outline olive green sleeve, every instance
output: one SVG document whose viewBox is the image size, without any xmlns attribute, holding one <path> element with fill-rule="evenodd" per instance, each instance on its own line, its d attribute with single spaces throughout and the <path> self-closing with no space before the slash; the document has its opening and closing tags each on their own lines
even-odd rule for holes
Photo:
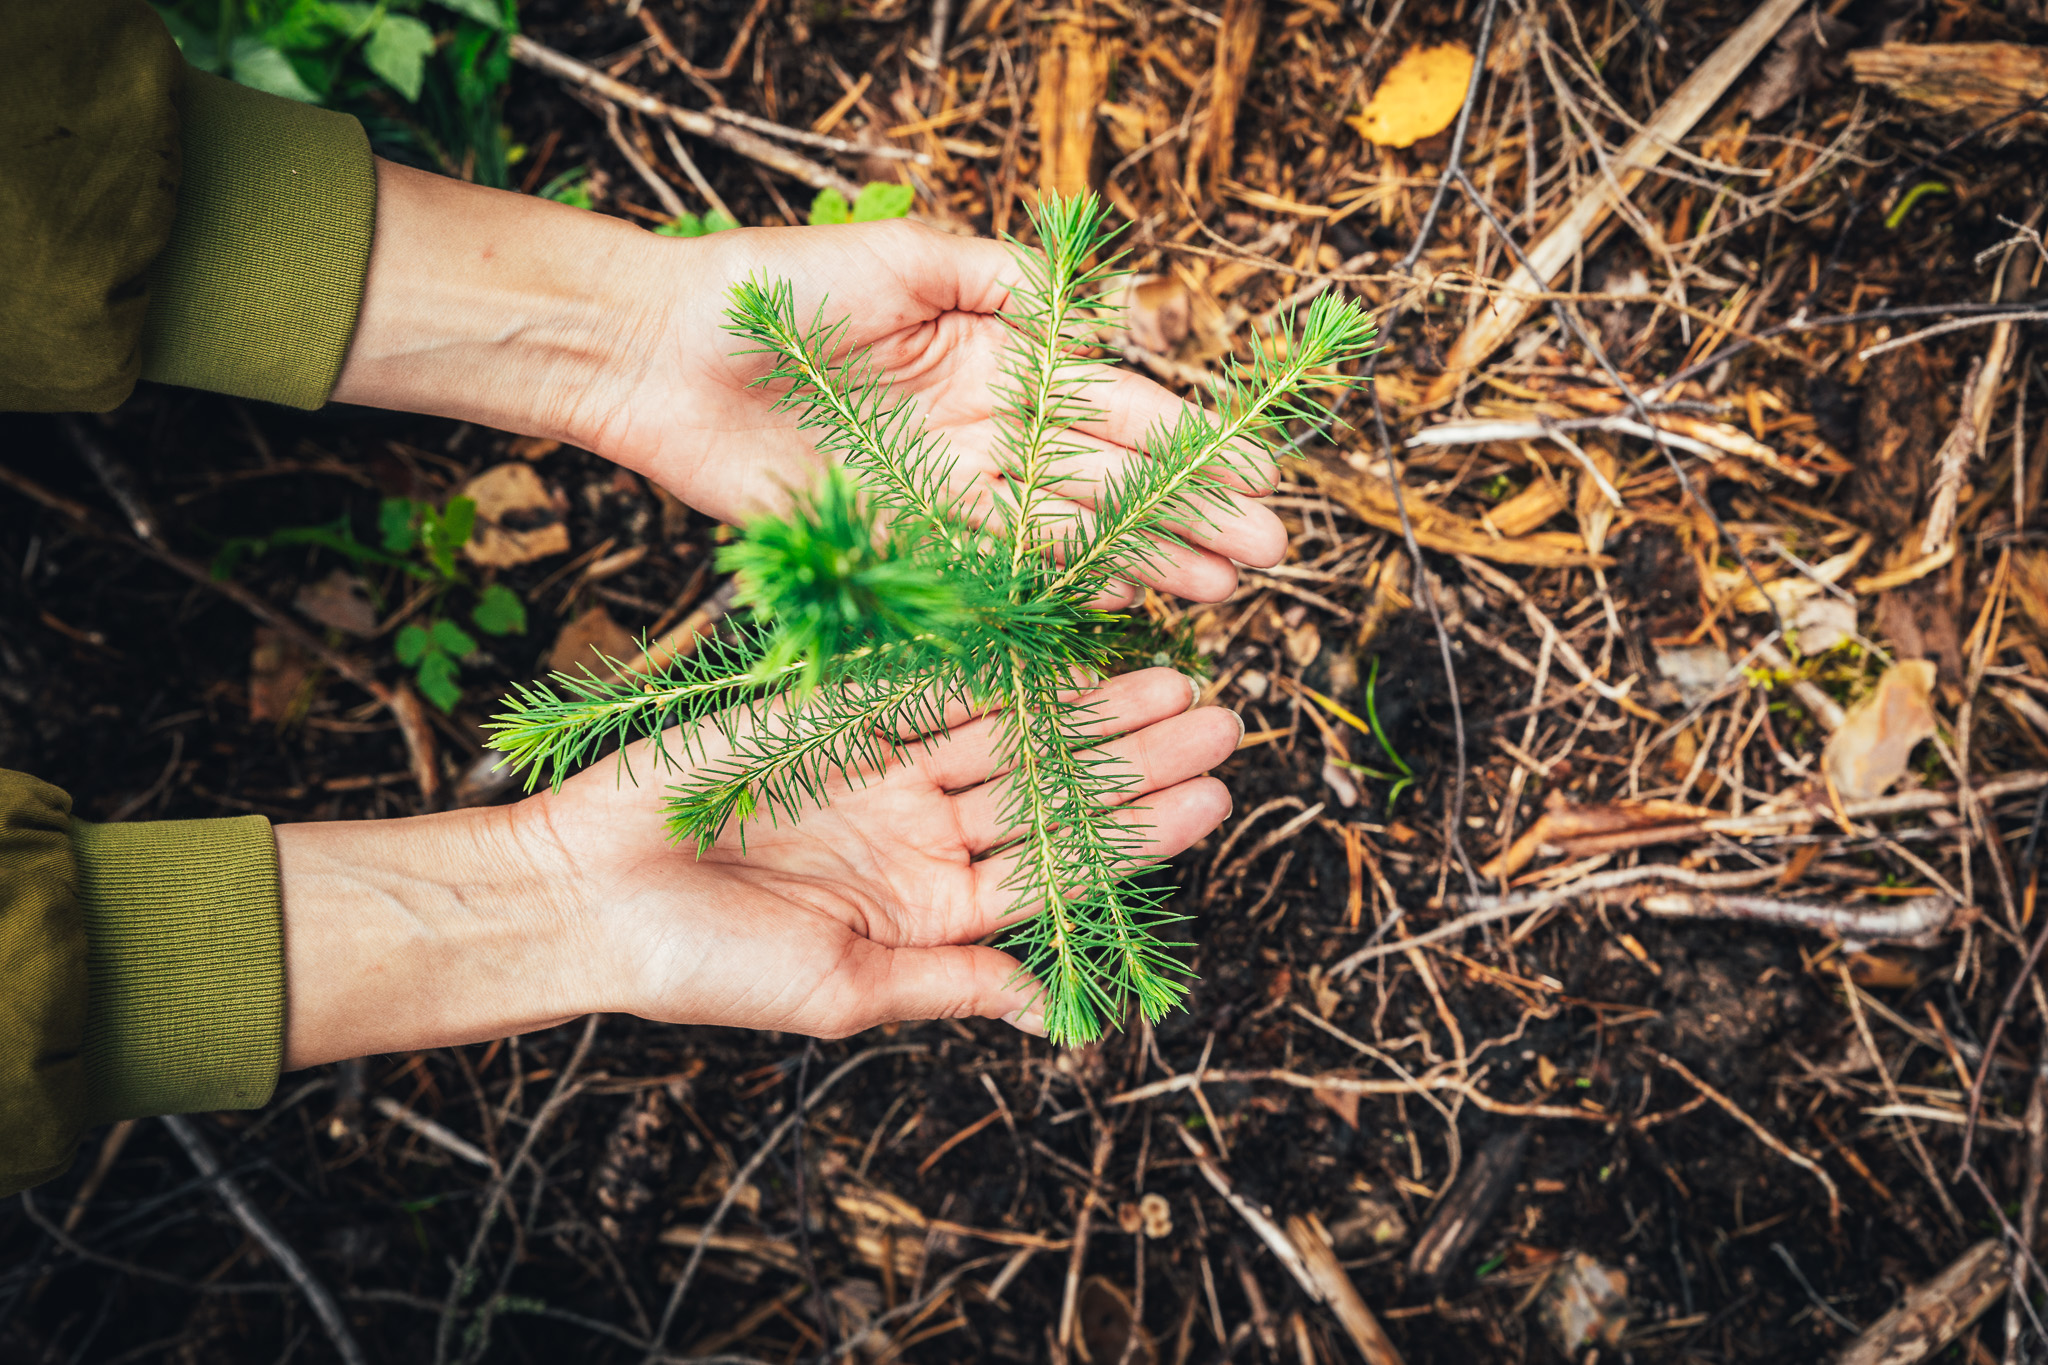
<svg viewBox="0 0 2048 1365">
<path fill-rule="evenodd" d="M 356 321 L 367 272 L 375 209 L 374 163 L 365 132 L 356 119 L 188 69 L 181 103 L 183 172 L 176 218 L 166 247 L 148 273 L 150 301 L 142 336 L 143 378 L 305 408 L 324 405 L 339 373 Z"/>
<path fill-rule="evenodd" d="M 67 1168 L 83 1129 L 108 1119 L 259 1106 L 268 1101 L 281 1068 L 285 1004 L 277 856 L 271 828 L 262 817 L 112 825 L 74 820 L 66 793 L 22 774 L 0 771 L 0 969 L 9 988 L 0 994 L 0 1196 L 53 1177 Z"/>
<path fill-rule="evenodd" d="M 0 16 L 0 234 L 9 251 L 0 273 L 0 410 L 99 411 L 123 402 L 139 377 L 308 408 L 323 404 L 337 377 L 353 330 L 366 276 L 375 207 L 375 165 L 362 126 L 346 115 L 255 91 L 186 66 L 163 23 L 143 0 L 5 0 Z"/>
<path fill-rule="evenodd" d="M 142 370 L 141 336 L 149 300 L 144 274 L 168 241 L 177 206 L 181 151 L 176 102 L 185 64 L 160 19 L 139 0 L 8 0 L 0 10 L 0 240 L 6 243 L 6 262 L 0 265 L 0 410 L 99 411 L 124 400 Z"/>
</svg>

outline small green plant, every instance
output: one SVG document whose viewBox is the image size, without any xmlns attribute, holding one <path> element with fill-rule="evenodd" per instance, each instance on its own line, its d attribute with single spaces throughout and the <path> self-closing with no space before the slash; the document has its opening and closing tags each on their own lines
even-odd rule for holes
<svg viewBox="0 0 2048 1365">
<path fill-rule="evenodd" d="M 1332 371 L 1371 353 L 1375 330 L 1360 306 L 1325 293 L 1306 308 L 1288 346 L 1254 346 L 1250 363 L 1229 368 L 1210 414 L 1192 408 L 1146 437 L 1143 457 L 1092 486 L 1093 514 L 1079 521 L 1062 511 L 1086 451 L 1073 429 L 1091 419 L 1089 346 L 1112 319 L 1119 284 L 1103 205 L 1091 196 L 1044 200 L 1030 214 L 1040 249 L 1016 248 L 1021 277 L 1007 319 L 1014 333 L 997 396 L 1001 480 L 993 505 L 969 505 L 944 444 L 925 429 L 914 402 L 892 392 L 871 356 L 847 346 L 847 324 L 799 316 L 790 284 L 752 280 L 732 290 L 728 328 L 771 365 L 763 380 L 841 468 L 786 516 L 762 518 L 720 553 L 753 612 L 730 637 L 633 683 L 564 674 L 521 688 L 491 725 L 495 744 L 535 782 L 558 782 L 616 742 L 650 736 L 656 761 L 680 771 L 666 803 L 670 836 L 703 851 L 729 827 L 762 818 L 797 820 L 841 784 L 859 784 L 916 751 L 910 736 L 939 734 L 948 703 L 962 702 L 997 721 L 1010 841 L 1011 946 L 1038 984 L 1048 1034 L 1063 1045 L 1089 1041 L 1135 1006 L 1155 1020 L 1185 995 L 1185 973 L 1163 935 L 1178 919 L 1141 849 L 1146 834 L 1113 809 L 1130 779 L 1101 753 L 1092 706 L 1076 699 L 1077 679 L 1110 671 L 1122 617 L 1095 604 L 1159 556 L 1163 540 L 1228 506 L 1237 479 L 1259 480 L 1287 421 L 1324 421 Z"/>
<path fill-rule="evenodd" d="M 385 498 L 378 507 L 378 546 L 359 541 L 346 514 L 327 524 L 279 529 L 261 537 L 233 537 L 218 549 L 211 567 L 214 578 L 225 580 L 243 563 L 277 550 L 295 547 L 330 550 L 357 567 L 391 569 L 431 588 L 431 595 L 418 620 L 403 625 L 393 638 L 393 654 L 401 665 L 411 670 L 422 695 L 445 712 L 451 712 L 461 699 L 460 662 L 477 651 L 477 640 L 447 615 L 448 598 L 458 590 L 474 593 L 468 619 L 483 634 L 502 637 L 526 632 L 526 607 L 515 591 L 497 582 L 476 589 L 456 565 L 458 551 L 474 534 L 477 504 L 459 496 L 438 509 L 432 503 L 410 498 Z"/>
<path fill-rule="evenodd" d="M 808 213 L 808 223 L 813 226 L 879 221 L 904 217 L 909 213 L 914 203 L 915 190 L 909 185 L 871 181 L 860 189 L 850 205 L 839 189 L 828 186 L 820 190 L 814 198 Z"/>
<path fill-rule="evenodd" d="M 496 187 L 507 185 L 508 154 L 499 113 L 511 63 L 506 40 L 516 28 L 515 0 L 378 0 L 157 0 L 155 7 L 190 64 L 268 93 L 343 110 L 362 119 L 378 151 Z"/>
</svg>

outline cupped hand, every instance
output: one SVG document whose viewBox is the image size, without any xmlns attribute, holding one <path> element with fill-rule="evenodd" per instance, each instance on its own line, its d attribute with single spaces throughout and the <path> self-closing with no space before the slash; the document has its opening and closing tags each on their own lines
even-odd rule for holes
<svg viewBox="0 0 2048 1365">
<path fill-rule="evenodd" d="M 1009 330 L 1002 317 L 1019 270 L 1010 249 L 992 240 L 951 236 L 909 221 L 812 228 L 747 229 L 690 240 L 651 240 L 650 277 L 668 282 L 649 291 L 645 320 L 636 324 L 630 382 L 592 422 L 591 448 L 656 480 L 690 504 L 730 523 L 783 505 L 790 492 L 814 488 L 822 464 L 812 435 L 799 429 L 794 413 L 774 410 L 775 391 L 753 385 L 771 366 L 725 330 L 728 290 L 745 279 L 791 282 L 798 320 L 846 321 L 845 343 L 870 348 L 881 375 L 918 404 L 930 429 L 946 439 L 971 502 L 1001 481 L 996 406 Z M 1262 567 L 1277 563 L 1285 548 L 1285 531 L 1277 517 L 1249 496 L 1238 496 L 1206 526 L 1192 527 L 1137 576 L 1155 587 L 1197 600 L 1220 600 L 1236 586 L 1233 560 Z M 1104 365 L 1086 394 L 1100 415 L 1073 434 L 1088 454 L 1075 460 L 1064 488 L 1068 515 L 1084 515 L 1103 476 L 1144 457 L 1145 436 L 1172 422 L 1187 404 L 1148 378 Z"/>
<path fill-rule="evenodd" d="M 1033 987 L 1011 955 L 978 943 L 1013 920 L 995 721 L 961 716 L 948 731 L 902 748 L 899 759 L 864 785 L 832 784 L 829 804 L 805 812 L 799 826 L 756 821 L 744 834 L 729 829 L 705 854 L 669 843 L 654 790 L 670 782 L 644 743 L 627 753 L 639 786 L 605 763 L 518 807 L 518 843 L 540 862 L 551 885 L 583 888 L 580 918 L 592 926 L 596 975 L 619 984 L 607 1006 L 671 1022 L 731 1025 L 837 1038 L 884 1022 L 943 1017 L 998 1017 L 1038 1033 Z M 1098 701 L 1096 729 L 1133 776 L 1125 818 L 1145 831 L 1143 853 L 1164 859 L 1188 847 L 1227 817 L 1232 803 L 1222 783 L 1203 774 L 1231 754 L 1243 730 L 1234 712 L 1191 708 L 1191 682 L 1172 670 L 1152 669 L 1114 679 L 1079 702 Z"/>
</svg>

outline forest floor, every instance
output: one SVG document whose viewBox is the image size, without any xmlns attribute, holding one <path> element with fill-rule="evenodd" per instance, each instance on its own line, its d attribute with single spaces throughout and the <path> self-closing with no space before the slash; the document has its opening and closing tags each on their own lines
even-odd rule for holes
<svg viewBox="0 0 2048 1365">
<path fill-rule="evenodd" d="M 1195 397 L 1292 302 L 1344 289 L 1377 311 L 1389 346 L 1333 431 L 1307 431 L 1272 503 L 1295 532 L 1289 558 L 1220 605 L 1144 604 L 1201 652 L 1210 698 L 1246 716 L 1230 822 L 1177 863 L 1196 982 L 1185 1012 L 1064 1052 L 983 1021 L 907 1024 L 835 1042 L 605 1017 L 522 1038 L 287 1074 L 269 1108 L 190 1121 L 377 1361 L 673 1360 L 1607 1362 L 2044 1359 L 2036 1236 L 2048 1125 L 2037 852 L 2048 773 L 2048 377 L 2040 344 L 2046 11 L 2037 2 L 1538 0 L 1151 0 L 533 3 L 527 38 L 679 107 L 735 109 L 792 130 L 799 173 L 913 184 L 916 214 L 950 231 L 1015 232 L 1039 188 L 1098 188 L 1130 222 L 1128 361 Z M 706 520 L 589 453 L 455 423 L 339 408 L 305 414 L 147 385 L 104 424 L 8 418 L 0 479 L 0 763 L 64 785 L 84 818 L 368 819 L 501 799 L 479 729 L 510 684 L 643 638 L 712 628 L 723 607 Z M 163 1122 L 95 1131 L 69 1175 L 0 1208 L 0 1360 L 334 1361 L 336 1337 Z M 461 660 L 453 712 L 377 699 L 407 685 L 391 641 L 443 609 L 444 590 L 300 541 L 206 572 L 236 540 L 343 521 L 368 542 L 387 498 L 439 507 L 467 490 L 513 553 L 475 576 L 516 593 L 525 620 Z M 617 126 L 530 62 L 515 69 L 505 111 L 528 192 L 581 165 L 592 209 L 654 223 L 707 201 L 637 114 Z M 815 186 L 693 137 L 694 164 L 743 224 L 801 220 Z M 1404 60 L 1457 96 L 1430 117 L 1426 92 L 1360 112 Z M 1945 1309 L 1878 1323 L 1936 1277 Z M 1367 140 L 1406 117 L 1428 125 L 1403 148 Z M 75 432 L 134 480 L 95 477 Z M 1524 252 L 1544 262 L 1546 290 L 1510 280 Z"/>
</svg>

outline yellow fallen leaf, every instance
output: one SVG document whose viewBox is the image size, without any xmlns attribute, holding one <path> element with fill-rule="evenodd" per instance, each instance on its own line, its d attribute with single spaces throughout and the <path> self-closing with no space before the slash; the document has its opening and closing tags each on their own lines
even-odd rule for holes
<svg viewBox="0 0 2048 1365">
<path fill-rule="evenodd" d="M 1346 121 L 1375 145 L 1403 148 L 1443 131 L 1455 121 L 1469 85 L 1474 61 L 1473 53 L 1462 44 L 1452 43 L 1426 48 L 1412 47 L 1388 73 L 1360 115 Z"/>
</svg>

